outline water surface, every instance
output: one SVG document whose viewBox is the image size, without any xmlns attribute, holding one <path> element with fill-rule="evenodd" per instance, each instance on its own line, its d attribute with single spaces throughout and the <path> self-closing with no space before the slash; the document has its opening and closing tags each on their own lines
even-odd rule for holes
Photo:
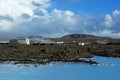
<svg viewBox="0 0 120 80">
<path fill-rule="evenodd" d="M 53 64 L 45 65 L 40 65 L 39 67 L 35 67 L 34 65 L 29 64 L 25 65 L 21 64 L 14 65 L 9 63 L 10 64 L 0 64 L 0 80 L 120 80 L 120 58 L 110 58 L 100 57 L 94 57 L 96 58 L 92 58 L 100 63 L 100 65 L 99 66 L 86 64 L 76 63 L 63 63 L 61 62 Z"/>
</svg>

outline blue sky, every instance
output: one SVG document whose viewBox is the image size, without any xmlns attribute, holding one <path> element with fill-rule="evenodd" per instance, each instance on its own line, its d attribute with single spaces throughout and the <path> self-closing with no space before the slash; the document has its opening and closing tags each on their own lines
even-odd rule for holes
<svg viewBox="0 0 120 80">
<path fill-rule="evenodd" d="M 60 37 L 67 34 L 79 33 L 82 34 L 91 34 L 99 36 L 107 36 L 111 37 L 120 38 L 120 5 L 119 7 L 120 0 L 19 0 L 21 1 L 15 0 L 10 0 L 4 1 L 6 0 L 0 0 L 0 37 L 4 37 L 3 35 L 7 36 L 5 37 L 12 36 L 37 35 L 41 35 L 47 37 Z"/>
<path fill-rule="evenodd" d="M 70 10 L 76 13 L 80 13 L 81 12 L 85 13 L 89 15 L 93 15 L 98 17 L 108 13 L 110 13 L 115 10 L 119 10 L 120 8 L 120 0 L 91 0 L 93 1 L 89 0 L 54 0 L 55 7 L 54 5 L 55 9 L 56 7 L 62 10 Z"/>
</svg>

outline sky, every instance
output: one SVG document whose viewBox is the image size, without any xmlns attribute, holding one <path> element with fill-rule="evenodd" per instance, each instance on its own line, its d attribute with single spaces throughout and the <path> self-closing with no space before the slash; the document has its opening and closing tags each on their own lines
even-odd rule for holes
<svg viewBox="0 0 120 80">
<path fill-rule="evenodd" d="M 120 0 L 0 0 L 0 38 L 5 38 L 17 36 L 40 36 L 40 35 L 44 37 L 59 37 L 63 36 L 67 34 L 75 34 L 73 33 L 82 34 L 92 34 L 98 36 L 104 36 L 116 38 L 120 38 L 120 8 L 119 3 L 120 5 Z"/>
</svg>

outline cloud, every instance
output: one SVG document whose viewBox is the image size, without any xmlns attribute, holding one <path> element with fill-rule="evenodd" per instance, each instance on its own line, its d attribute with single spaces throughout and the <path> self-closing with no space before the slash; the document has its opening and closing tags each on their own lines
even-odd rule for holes
<svg viewBox="0 0 120 80">
<path fill-rule="evenodd" d="M 4 20 L 13 21 L 13 20 L 10 16 L 6 15 L 4 16 L 0 15 L 0 20 Z"/>
<path fill-rule="evenodd" d="M 106 14 L 104 18 L 104 26 L 110 28 L 114 29 L 117 28 L 120 30 L 119 28 L 120 22 L 120 11 L 119 10 L 115 10 L 110 14 Z"/>
<path fill-rule="evenodd" d="M 61 35 L 68 33 L 70 29 L 74 29 L 72 28 L 76 25 L 76 21 L 75 16 L 73 12 L 68 10 L 64 11 L 56 9 L 53 9 L 50 14 L 46 16 L 44 15 L 40 16 L 42 15 L 34 15 L 34 16 L 27 19 L 24 19 L 24 21 L 22 17 L 22 23 L 21 21 L 16 24 L 15 22 L 14 26 L 18 26 L 14 28 L 12 32 L 17 33 L 19 33 L 16 31 L 20 30 L 23 32 L 20 34 L 32 34 L 45 35 L 47 36 L 48 34 L 52 34 L 52 36 L 56 34 L 58 34 L 55 36 L 54 37 L 58 36 L 57 35 Z M 23 15 L 22 16 L 23 18 Z"/>
<path fill-rule="evenodd" d="M 115 17 L 119 15 L 120 15 L 120 11 L 118 10 L 114 10 L 112 13 L 113 16 Z"/>
<path fill-rule="evenodd" d="M 49 1 L 51 0 L 18 0 L 20 1 L 16 0 L 5 0 L 7 1 L 3 0 L 0 0 L 0 13 L 1 11 L 0 16 L 0 30 L 3 31 L 9 31 L 10 27 L 11 28 L 17 27 L 13 25 L 16 24 L 22 23 L 22 20 L 23 22 L 25 18 L 30 18 L 34 17 L 35 13 L 36 15 L 35 10 L 37 10 L 37 8 L 40 8 L 41 13 L 45 14 L 46 11 L 47 13 L 46 8 L 48 8 L 50 6 L 50 2 Z M 37 5 L 39 4 L 40 6 Z M 14 22 L 9 22 L 12 21 Z M 9 29 L 8 27 L 9 25 Z M 12 26 L 14 27 L 11 27 Z"/>
<path fill-rule="evenodd" d="M 109 14 L 108 13 L 105 17 L 105 22 L 104 23 L 106 27 L 111 27 L 113 24 L 113 20 L 111 15 Z"/>
<path fill-rule="evenodd" d="M 49 8 L 51 8 L 52 2 L 51 0 L 12 0 L 0 0 L 0 30 L 1 34 L 3 32 L 13 35 L 17 36 L 24 35 L 40 35 L 50 37 L 60 37 L 66 34 L 73 33 L 86 33 L 98 35 L 104 36 L 120 37 L 120 26 L 119 28 L 120 22 L 120 12 L 119 10 L 115 10 L 111 13 L 109 13 L 98 19 L 89 15 L 86 16 L 86 15 L 77 14 L 74 12 L 70 10 L 61 10 L 57 8 L 52 8 L 50 11 Z M 116 35 L 117 33 L 117 36 Z"/>
<path fill-rule="evenodd" d="M 119 10 L 115 10 L 110 14 L 108 15 L 112 16 L 109 18 L 112 18 L 107 21 L 111 24 L 110 25 L 109 28 L 115 32 L 117 33 L 120 32 L 120 25 L 119 27 L 120 23 L 120 11 Z"/>
<path fill-rule="evenodd" d="M 117 33 L 112 30 L 106 29 L 100 32 L 101 34 L 99 35 L 106 36 L 113 36 L 117 38 L 119 38 L 120 36 L 120 32 L 117 32 Z"/>
</svg>

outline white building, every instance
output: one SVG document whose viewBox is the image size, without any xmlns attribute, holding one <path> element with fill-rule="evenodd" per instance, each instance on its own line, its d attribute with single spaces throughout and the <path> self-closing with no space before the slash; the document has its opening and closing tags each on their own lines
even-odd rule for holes
<svg viewBox="0 0 120 80">
<path fill-rule="evenodd" d="M 26 38 L 27 39 L 20 39 L 19 38 L 18 43 L 22 44 L 26 44 L 29 45 L 30 43 L 30 39 Z"/>
<path fill-rule="evenodd" d="M 55 42 L 58 44 L 63 44 L 65 42 L 61 41 L 59 42 Z"/>
<path fill-rule="evenodd" d="M 78 43 L 78 45 L 84 46 L 86 44 L 84 43 Z"/>
<path fill-rule="evenodd" d="M 32 38 L 31 41 L 32 44 L 53 44 L 54 42 L 48 39 L 42 38 Z"/>
<path fill-rule="evenodd" d="M 30 43 L 30 39 L 26 38 L 26 44 L 29 45 Z"/>
<path fill-rule="evenodd" d="M 0 44 L 8 44 L 10 42 L 8 41 L 0 41 Z"/>
</svg>

